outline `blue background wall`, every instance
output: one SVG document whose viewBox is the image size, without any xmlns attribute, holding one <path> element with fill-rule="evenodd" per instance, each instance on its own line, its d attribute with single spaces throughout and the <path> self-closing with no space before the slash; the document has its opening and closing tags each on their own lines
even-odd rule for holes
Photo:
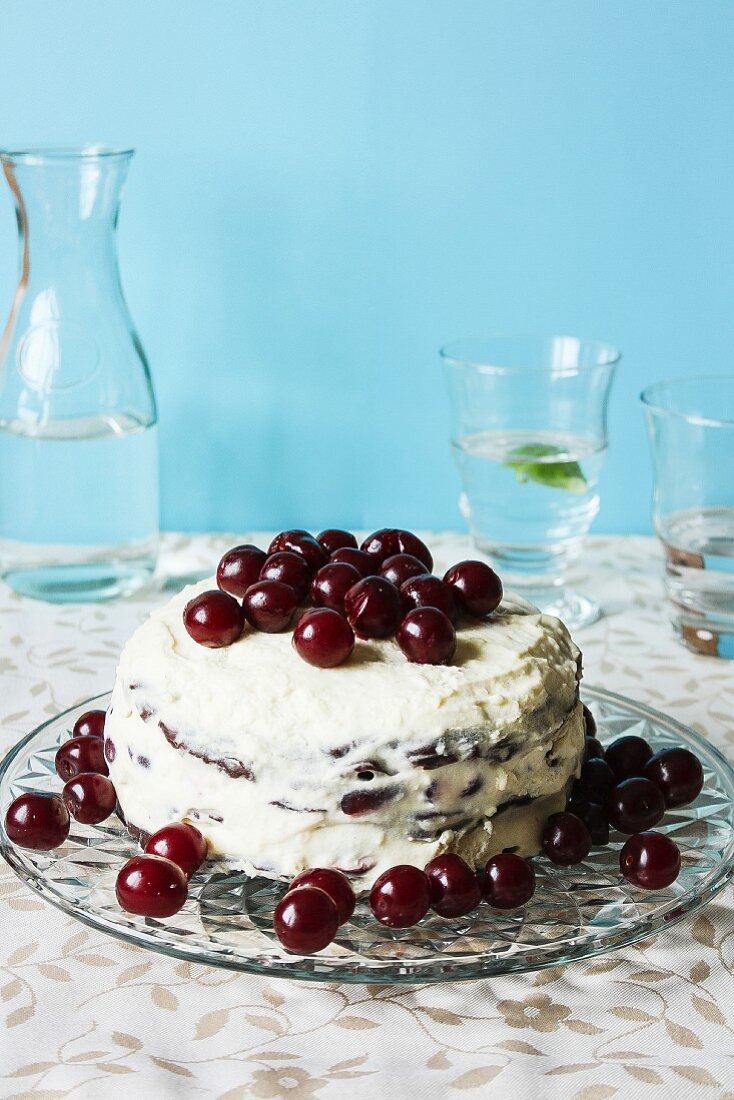
<svg viewBox="0 0 734 1100">
<path fill-rule="evenodd" d="M 648 531 L 649 465 L 637 395 L 643 384 L 663 376 L 730 369 L 734 344 L 734 65 L 734 10 L 729 0 L 221 0 L 127 0 L 109 5 L 92 0 L 3 0 L 0 4 L 0 144 L 108 142 L 138 148 L 123 202 L 120 255 L 127 296 L 154 370 L 160 406 L 164 526 L 191 529 L 342 523 L 461 527 L 436 348 L 452 336 L 495 330 L 563 331 L 611 340 L 625 352 L 611 408 L 611 445 L 597 530 Z M 15 232 L 9 193 L 0 201 L 0 303 L 10 301 L 16 270 Z"/>
</svg>

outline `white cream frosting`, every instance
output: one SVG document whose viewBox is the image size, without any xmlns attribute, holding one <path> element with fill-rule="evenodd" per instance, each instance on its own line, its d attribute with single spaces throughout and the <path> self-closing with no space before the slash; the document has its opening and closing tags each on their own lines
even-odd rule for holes
<svg viewBox="0 0 734 1100">
<path fill-rule="evenodd" d="M 475 862 L 490 847 L 493 830 L 507 842 L 507 827 L 491 821 L 498 807 L 505 805 L 506 823 L 522 817 L 516 801 L 561 795 L 578 765 L 584 737 L 577 688 L 579 652 L 562 623 L 511 597 L 489 622 L 462 623 L 454 662 L 447 666 L 409 664 L 394 641 L 358 641 L 350 661 L 335 669 L 316 669 L 302 660 L 291 646 L 291 633 L 265 634 L 249 630 L 231 647 L 214 650 L 195 644 L 183 627 L 182 612 L 189 599 L 215 584 L 210 580 L 188 588 L 152 614 L 127 643 L 122 653 L 106 728 L 111 774 L 126 820 L 147 833 L 173 820 L 189 820 L 204 832 L 213 855 L 223 855 L 246 869 L 286 878 L 309 866 L 336 866 L 361 874 L 356 883 L 367 885 L 386 867 L 405 862 L 420 865 L 447 847 L 463 848 Z M 521 849 L 533 847 L 521 837 L 516 841 Z"/>
</svg>

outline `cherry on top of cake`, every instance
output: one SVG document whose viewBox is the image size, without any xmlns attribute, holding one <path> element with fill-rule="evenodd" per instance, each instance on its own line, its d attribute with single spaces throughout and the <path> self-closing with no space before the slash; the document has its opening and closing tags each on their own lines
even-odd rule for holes
<svg viewBox="0 0 734 1100">
<path fill-rule="evenodd" d="M 456 652 L 456 630 L 463 618 L 487 620 L 499 606 L 503 595 L 502 581 L 490 566 L 480 560 L 465 560 L 454 565 L 440 578 L 432 574 L 433 556 L 423 541 L 410 531 L 388 527 L 374 532 L 359 545 L 353 533 L 335 528 L 322 531 L 317 537 L 299 528 L 279 533 L 265 550 L 248 543 L 231 548 L 222 556 L 216 571 L 217 588 L 202 592 L 187 603 L 183 613 L 184 628 L 195 642 L 209 648 L 222 648 L 236 643 L 248 628 L 274 634 L 293 628 L 292 646 L 303 660 L 318 668 L 331 668 L 349 661 L 357 639 L 394 639 L 409 662 L 420 664 L 450 664 Z"/>
</svg>

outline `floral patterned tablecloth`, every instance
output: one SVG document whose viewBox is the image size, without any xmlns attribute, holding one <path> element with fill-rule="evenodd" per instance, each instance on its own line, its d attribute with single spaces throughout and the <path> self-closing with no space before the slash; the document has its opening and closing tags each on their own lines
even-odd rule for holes
<svg viewBox="0 0 734 1100">
<path fill-rule="evenodd" d="M 642 944 L 593 960 L 531 974 L 440 986 L 318 985 L 241 975 L 169 959 L 116 941 L 75 922 L 31 895 L 4 864 L 0 870 L 0 1089 L 3 1097 L 98 1099 L 122 1097 L 263 1098 L 431 1098 L 457 1095 L 590 1100 L 647 1096 L 734 1098 L 734 910 L 729 890 L 699 915 Z M 592 538 L 578 583 L 604 603 L 605 617 L 580 635 L 587 680 L 658 707 L 704 733 L 723 750 L 734 756 L 734 665 L 689 653 L 673 639 L 662 603 L 658 546 L 651 538 Z M 20 599 L 0 585 L 0 754 L 43 719 L 111 686 L 119 647 L 154 604 L 167 596 L 161 589 L 124 602 L 94 606 L 51 606 Z M 174 577 L 212 567 L 232 538 L 168 536 L 164 542 L 163 568 Z M 457 535 L 440 535 L 430 540 L 440 565 L 468 555 L 468 543 Z"/>
</svg>

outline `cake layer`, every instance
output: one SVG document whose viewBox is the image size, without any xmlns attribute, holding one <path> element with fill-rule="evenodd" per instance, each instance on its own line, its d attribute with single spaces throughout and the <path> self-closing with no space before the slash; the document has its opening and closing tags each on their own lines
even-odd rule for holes
<svg viewBox="0 0 734 1100">
<path fill-rule="evenodd" d="M 404 862 L 420 865 L 447 848 L 462 850 L 476 863 L 498 846 L 537 850 L 537 830 L 529 826 L 542 798 L 562 798 L 570 777 L 577 771 L 583 746 L 583 720 L 578 699 L 578 653 L 561 622 L 509 598 L 491 621 L 462 626 L 454 665 L 410 665 L 393 641 L 359 641 L 352 660 L 336 669 L 321 670 L 304 663 L 292 649 L 291 635 L 248 632 L 233 646 L 215 651 L 196 645 L 181 624 L 185 602 L 212 585 L 211 581 L 186 589 L 138 629 L 123 651 L 106 728 L 110 770 L 126 820 L 148 833 L 173 820 L 189 820 L 202 830 L 214 855 L 224 855 L 247 870 L 287 878 L 310 866 L 339 866 L 367 885 L 386 867 Z"/>
</svg>

